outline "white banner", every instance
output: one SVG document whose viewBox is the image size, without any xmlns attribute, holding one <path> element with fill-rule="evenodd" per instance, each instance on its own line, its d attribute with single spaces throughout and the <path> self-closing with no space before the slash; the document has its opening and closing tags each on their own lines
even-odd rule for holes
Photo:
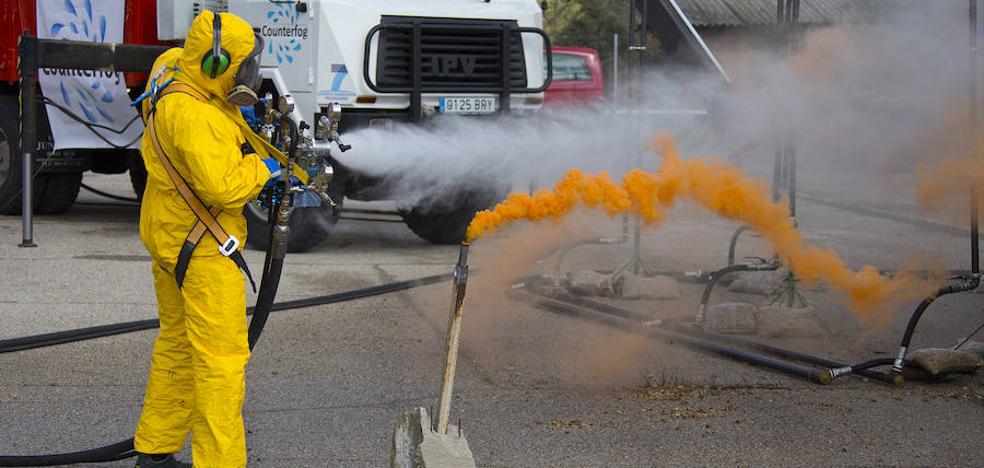
<svg viewBox="0 0 984 468">
<path fill-rule="evenodd" d="M 123 74 L 98 70 L 41 69 L 39 78 L 43 95 L 89 123 L 105 127 L 93 129 L 116 145 L 125 145 L 138 139 L 144 129 L 136 110 L 131 107 Z M 36 0 L 38 37 L 84 41 L 123 43 L 124 11 L 124 0 Z M 47 112 L 53 133 L 55 149 L 70 148 L 110 148 L 113 147 L 88 128 L 54 106 L 48 105 Z M 140 147 L 138 142 L 131 147 Z"/>
</svg>

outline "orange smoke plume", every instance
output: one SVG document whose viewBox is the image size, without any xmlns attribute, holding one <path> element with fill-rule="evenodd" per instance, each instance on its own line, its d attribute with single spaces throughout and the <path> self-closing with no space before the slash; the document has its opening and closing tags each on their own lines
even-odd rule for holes
<svg viewBox="0 0 984 468">
<path fill-rule="evenodd" d="M 981 192 L 984 188 L 984 161 L 969 158 L 961 159 L 948 159 L 932 165 L 923 165 L 918 168 L 919 183 L 918 188 L 918 195 L 920 203 L 926 209 L 937 209 L 953 201 L 963 202 L 967 199 L 970 188 L 975 185 L 978 189 L 978 203 L 984 202 L 984 196 Z"/>
<path fill-rule="evenodd" d="M 677 200 L 686 198 L 695 201 L 719 216 L 746 224 L 758 232 L 772 245 L 779 257 L 800 279 L 809 282 L 823 281 L 844 292 L 851 306 L 856 310 L 867 315 L 888 299 L 903 300 L 924 297 L 932 288 L 907 277 L 888 278 L 881 276 L 875 267 L 865 266 L 859 271 L 852 271 L 834 252 L 806 244 L 796 227 L 785 204 L 773 202 L 766 184 L 762 181 L 749 178 L 740 169 L 719 160 L 706 161 L 698 158 L 684 160 L 678 155 L 672 136 L 662 135 L 653 140 L 652 147 L 665 158 L 661 167 L 656 173 L 635 169 L 626 173 L 621 183 L 614 182 L 606 173 L 587 175 L 576 169 L 569 170 L 552 190 L 540 190 L 533 194 L 515 193 L 491 210 L 479 212 L 469 226 L 466 238 L 470 241 L 490 234 L 505 224 L 520 220 L 538 221 L 545 219 L 561 220 L 578 206 L 602 209 L 611 216 L 626 212 L 635 213 L 647 226 L 658 223 Z"/>
</svg>

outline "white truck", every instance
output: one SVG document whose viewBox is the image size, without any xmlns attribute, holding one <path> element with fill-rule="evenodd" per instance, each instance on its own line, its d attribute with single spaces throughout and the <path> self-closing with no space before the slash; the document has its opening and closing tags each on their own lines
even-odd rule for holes
<svg viewBox="0 0 984 468">
<path fill-rule="evenodd" d="M 265 40 L 262 58 L 264 82 L 260 95 L 291 95 L 295 103 L 295 119 L 313 126 L 332 104 L 339 104 L 342 112 L 338 130 L 342 133 L 370 126 L 420 122 L 445 114 L 463 114 L 474 119 L 506 113 L 534 113 L 540 109 L 549 79 L 546 63 L 549 41 L 542 29 L 542 8 L 535 0 L 323 0 L 299 1 L 247 0 L 188 2 L 158 0 L 158 34 L 162 40 L 180 39 L 198 8 L 226 9 L 247 19 Z M 436 244 L 461 242 L 465 229 L 475 212 L 493 205 L 504 195 L 501 181 L 489 181 L 487 187 L 464 187 L 445 204 L 426 199 L 414 206 L 398 206 L 405 223 L 421 237 Z M 330 158 L 335 172 L 331 193 L 339 208 L 344 199 L 401 201 L 386 178 L 359 173 Z M 315 246 L 325 237 L 341 211 L 302 201 L 296 203 L 291 219 L 290 250 L 301 251 Z M 247 206 L 251 243 L 265 246 L 267 231 L 264 211 Z M 320 148 L 320 135 L 312 135 Z"/>
</svg>

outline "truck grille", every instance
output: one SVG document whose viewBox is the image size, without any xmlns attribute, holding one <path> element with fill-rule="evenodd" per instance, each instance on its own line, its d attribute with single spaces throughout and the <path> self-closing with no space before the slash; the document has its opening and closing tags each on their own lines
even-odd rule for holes
<svg viewBox="0 0 984 468">
<path fill-rule="evenodd" d="M 412 68 L 413 50 L 413 27 L 419 28 L 421 36 L 420 66 L 421 90 L 451 90 L 465 92 L 492 92 L 502 88 L 502 23 L 517 26 L 515 21 L 447 19 L 394 16 L 383 16 L 382 21 L 383 26 L 408 26 L 404 27 L 387 27 L 380 32 L 376 75 L 379 86 L 385 88 L 413 86 Z M 508 65 L 510 89 L 520 90 L 527 88 L 527 73 L 521 34 L 517 30 L 510 33 Z"/>
</svg>

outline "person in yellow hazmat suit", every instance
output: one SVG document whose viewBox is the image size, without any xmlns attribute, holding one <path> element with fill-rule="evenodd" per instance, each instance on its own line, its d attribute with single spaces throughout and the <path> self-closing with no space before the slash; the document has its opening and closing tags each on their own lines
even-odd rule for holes
<svg viewBox="0 0 984 468">
<path fill-rule="evenodd" d="M 183 48 L 172 48 L 159 57 L 152 70 L 163 70 L 149 86 L 156 92 L 143 108 L 147 125 L 140 148 L 149 175 L 141 206 L 140 236 L 150 254 L 161 327 L 155 343 L 143 410 L 135 431 L 135 446 L 139 468 L 192 466 L 174 459 L 191 433 L 193 462 L 196 467 L 246 467 L 246 449 L 242 409 L 245 391 L 245 369 L 250 353 L 247 341 L 245 282 L 240 268 L 248 273 L 240 251 L 247 230 L 242 208 L 279 175 L 280 166 L 274 159 L 261 159 L 247 146 L 238 106 L 255 105 L 260 82 L 259 57 L 264 42 L 244 20 L 232 14 L 205 11 L 193 20 Z M 206 217 L 192 207 L 196 198 L 207 210 Z"/>
</svg>

